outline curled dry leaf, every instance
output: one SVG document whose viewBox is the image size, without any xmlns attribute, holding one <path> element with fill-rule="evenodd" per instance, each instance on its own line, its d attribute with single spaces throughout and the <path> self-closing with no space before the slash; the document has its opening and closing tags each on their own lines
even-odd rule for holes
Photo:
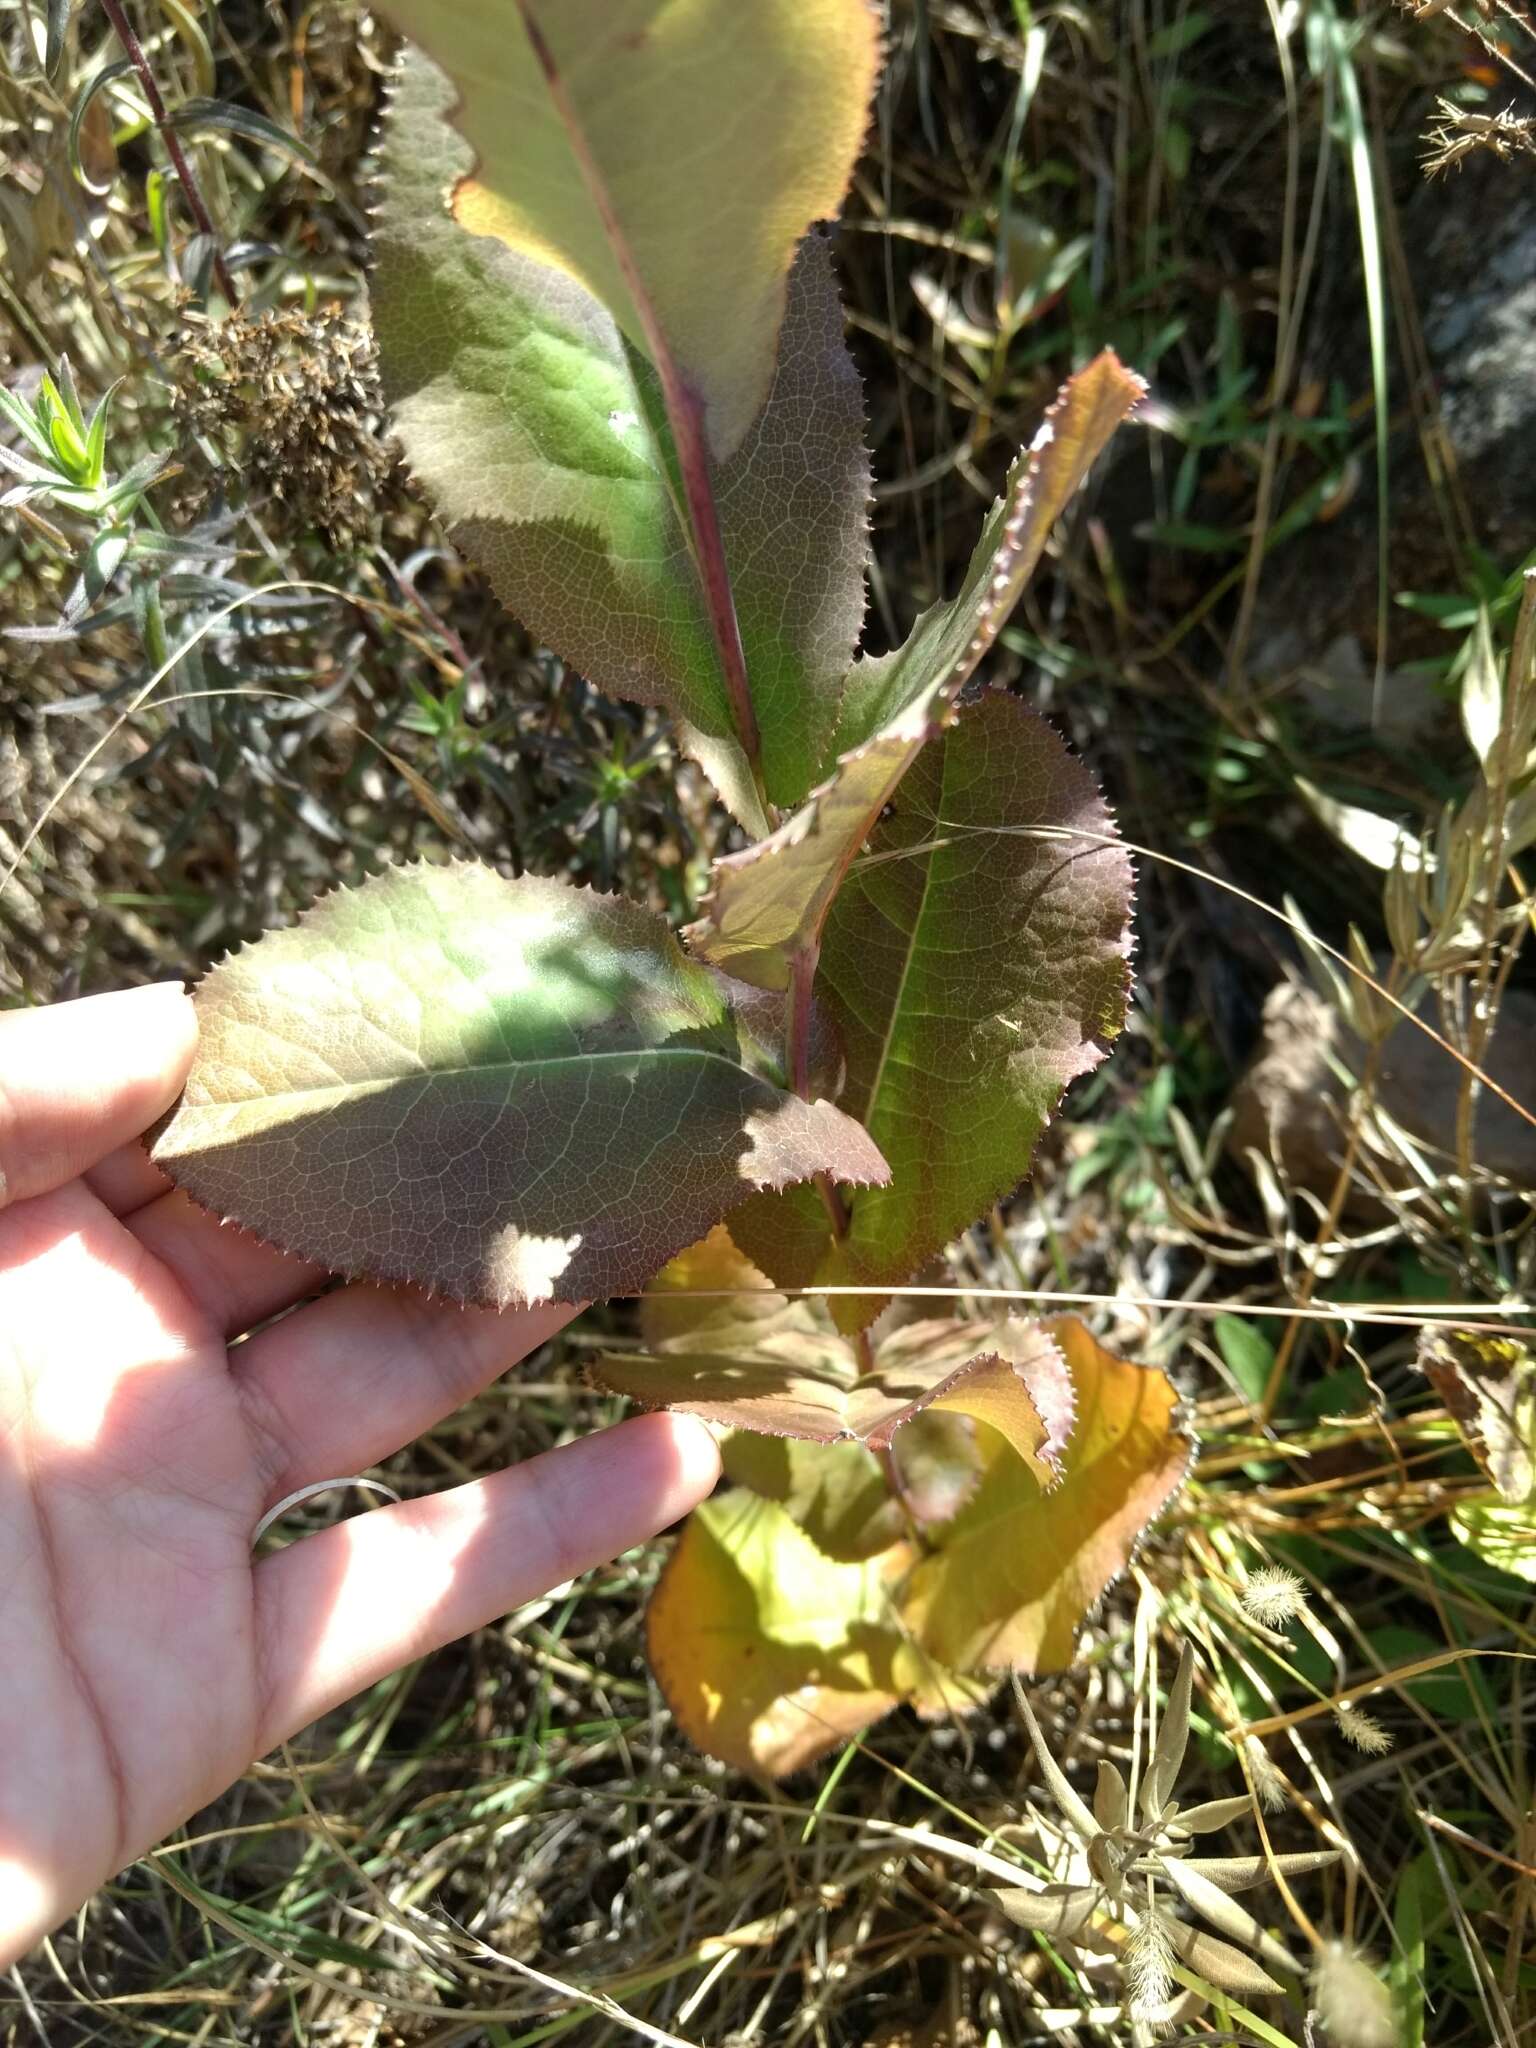
<svg viewBox="0 0 1536 2048">
<path fill-rule="evenodd" d="M 670 1255 L 697 1237 L 752 1189 L 822 1172 L 859 1177 L 884 1170 L 866 1133 L 830 1104 L 792 1097 L 750 1071 L 716 979 L 685 958 L 662 922 L 640 906 L 542 879 L 505 880 L 484 866 L 402 868 L 322 900 L 292 928 L 272 933 L 215 968 L 196 989 L 200 1043 L 182 1100 L 154 1140 L 153 1156 L 197 1201 L 279 1245 L 346 1273 L 414 1282 L 458 1300 L 502 1305 L 635 1292 Z"/>
<path fill-rule="evenodd" d="M 1536 1358 L 1524 1340 L 1426 1324 L 1420 1331 L 1416 1362 L 1436 1390 L 1501 1499 L 1515 1504 L 1536 1496 Z"/>
<path fill-rule="evenodd" d="M 959 594 L 922 614 L 901 649 L 853 664 L 843 694 L 834 744 L 841 755 L 887 727 L 938 678 L 954 689 L 965 681 L 990 649 L 1038 563 L 1052 527 L 1121 422 L 1145 394 L 1145 383 L 1106 349 L 1061 388 L 1032 443 L 1013 464 L 1002 495 L 994 504 L 970 560 Z"/>
</svg>

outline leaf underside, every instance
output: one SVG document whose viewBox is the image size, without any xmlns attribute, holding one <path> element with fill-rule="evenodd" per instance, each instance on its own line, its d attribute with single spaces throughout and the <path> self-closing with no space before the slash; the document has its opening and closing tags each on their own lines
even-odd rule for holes
<svg viewBox="0 0 1536 2048">
<path fill-rule="evenodd" d="M 528 876 L 511 883 L 481 865 L 401 868 L 320 901 L 295 927 L 273 933 L 216 967 L 196 991 L 201 1040 L 182 1100 L 153 1143 L 153 1156 L 198 1202 L 275 1244 L 347 1274 L 417 1283 L 454 1299 L 500 1306 L 635 1292 L 671 1254 L 700 1236 L 750 1190 L 818 1172 L 883 1172 L 868 1135 L 832 1105 L 792 1097 L 751 1070 L 716 978 L 685 958 L 661 920 L 638 905 Z"/>
<path fill-rule="evenodd" d="M 467 552 L 485 568 L 499 596 L 539 638 L 609 694 L 668 707 L 725 800 L 753 833 L 768 829 L 739 735 L 681 504 L 678 464 L 654 367 L 575 274 L 543 258 L 534 243 L 512 246 L 452 219 L 444 200 L 473 169 L 473 150 L 448 120 L 456 90 L 444 71 L 412 51 L 399 71 L 382 135 L 372 303 L 384 390 L 409 461 Z M 785 312 L 762 404 L 713 473 L 713 489 L 760 735 L 769 800 L 792 806 L 810 789 L 830 746 L 839 695 L 863 618 L 869 477 L 860 386 L 843 341 L 840 307 L 827 242 L 815 234 L 803 242 L 784 280 Z"/>
<path fill-rule="evenodd" d="M 866 1125 L 893 1170 L 886 1188 L 848 1197 L 849 1234 L 835 1243 L 816 1196 L 750 1200 L 735 1211 L 730 1231 L 743 1250 L 778 1284 L 868 1286 L 870 1293 L 834 1303 L 841 1328 L 860 1329 L 880 1311 L 882 1286 L 902 1281 L 1023 1179 L 1040 1134 L 1070 1081 L 1098 1065 L 1123 1022 L 1129 982 L 1131 867 L 1091 778 L 1048 725 L 1011 696 L 995 692 L 969 708 L 944 738 L 925 747 L 844 883 L 827 921 L 817 988 L 848 1062 L 841 1104 Z"/>
</svg>

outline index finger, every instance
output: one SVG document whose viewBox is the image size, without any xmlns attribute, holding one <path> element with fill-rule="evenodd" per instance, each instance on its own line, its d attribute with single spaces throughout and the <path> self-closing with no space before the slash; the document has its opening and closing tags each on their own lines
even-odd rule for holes
<svg viewBox="0 0 1536 2048">
<path fill-rule="evenodd" d="M 63 1185 L 143 1130 L 174 1101 L 185 1079 L 197 1036 L 196 1011 L 180 983 L 158 984 L 0 1015 L 0 1208 Z"/>
</svg>

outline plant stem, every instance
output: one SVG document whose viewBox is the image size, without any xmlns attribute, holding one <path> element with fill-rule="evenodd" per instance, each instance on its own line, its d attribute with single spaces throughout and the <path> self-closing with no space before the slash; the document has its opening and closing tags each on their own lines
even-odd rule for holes
<svg viewBox="0 0 1536 2048">
<path fill-rule="evenodd" d="M 170 124 L 168 110 L 143 49 L 120 0 L 101 0 L 102 8 L 137 75 L 182 190 L 199 231 L 208 236 L 213 246 L 213 265 L 218 285 L 231 307 L 240 301 L 211 217 L 178 136 Z"/>
</svg>

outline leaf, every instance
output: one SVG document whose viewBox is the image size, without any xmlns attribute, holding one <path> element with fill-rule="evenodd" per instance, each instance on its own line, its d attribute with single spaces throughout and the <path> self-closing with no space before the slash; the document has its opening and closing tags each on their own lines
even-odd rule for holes
<svg viewBox="0 0 1536 2048">
<path fill-rule="evenodd" d="M 1243 1996 L 1281 1995 L 1284 1988 L 1241 1949 L 1160 1911 L 1158 1921 L 1178 1957 L 1219 1989 Z"/>
<path fill-rule="evenodd" d="M 1057 1467 L 1042 1454 L 1049 1432 L 1029 1392 L 1032 1373 L 1060 1371 L 1053 1343 L 1038 1327 L 1025 1326 L 1016 1357 L 987 1353 L 957 1365 L 914 1358 L 890 1368 L 877 1359 L 875 1371 L 859 1375 L 851 1354 L 841 1372 L 824 1353 L 810 1355 L 800 1334 L 762 1337 L 751 1350 L 605 1355 L 592 1370 L 603 1387 L 649 1405 L 677 1408 L 720 1425 L 823 1444 L 856 1442 L 880 1453 L 892 1447 L 899 1432 L 919 1414 L 934 1411 L 984 1422 L 999 1433 L 1042 1484 L 1052 1481 Z"/>
<path fill-rule="evenodd" d="M 1097 1778 L 1092 1809 L 1095 1821 L 1103 1829 L 1110 1831 L 1125 1825 L 1128 1815 L 1128 1788 L 1122 1775 L 1114 1764 L 1105 1758 L 1099 1758 L 1097 1768 Z"/>
<path fill-rule="evenodd" d="M 937 683 L 878 735 L 840 759 L 835 772 L 772 834 L 745 849 L 715 860 L 698 920 L 685 934 L 692 951 L 731 975 L 764 989 L 787 989 L 796 955 L 815 956 L 826 918 L 849 867 L 920 750 L 938 731 L 947 714 Z"/>
<path fill-rule="evenodd" d="M 814 1443 L 735 1430 L 723 1437 L 720 1448 L 725 1477 L 765 1499 L 777 1502 L 826 1557 L 846 1563 L 862 1562 L 889 1549 L 907 1534 L 900 1504 L 892 1493 L 878 1458 L 858 1443 Z"/>
<path fill-rule="evenodd" d="M 455 89 L 440 69 L 413 52 L 399 73 L 384 129 L 372 299 L 383 386 L 410 463 L 449 521 L 455 540 L 485 568 L 499 596 L 536 635 L 604 691 L 673 711 L 688 745 L 749 831 L 769 830 L 683 506 L 677 455 L 655 371 L 577 278 L 533 254 L 456 224 L 443 202 L 473 168 L 472 151 L 447 120 Z M 763 407 L 731 458 L 714 462 L 710 478 L 760 738 L 764 783 L 772 802 L 797 803 L 816 779 L 863 614 L 868 475 L 860 385 L 847 354 L 827 244 L 810 236 L 791 267 L 776 370 Z M 689 220 L 719 218 L 693 205 Z"/>
<path fill-rule="evenodd" d="M 1173 1794 L 1187 1747 L 1194 1662 L 1193 1647 L 1186 1641 L 1182 1648 L 1153 1753 L 1139 1791 L 1139 1810 L 1144 1821 L 1157 1822 Z"/>
<path fill-rule="evenodd" d="M 779 1295 L 720 1225 L 668 1264 L 649 1284 L 641 1308 L 641 1332 L 647 1351 L 607 1354 L 591 1370 L 602 1387 L 648 1405 L 681 1408 L 722 1426 L 823 1445 L 854 1443 L 883 1452 L 898 1443 L 917 1418 L 980 1421 L 1002 1436 L 1045 1484 L 1053 1482 L 1073 1418 L 1070 1378 L 1058 1347 L 1040 1326 L 1014 1317 L 958 1323 L 930 1320 L 900 1329 L 881 1343 L 868 1373 L 852 1341 L 835 1331 L 824 1302 Z M 966 1439 L 931 1427 L 900 1463 L 908 1506 L 920 1521 L 955 1513 L 975 1471 Z"/>
<path fill-rule="evenodd" d="M 791 1097 L 749 1071 L 716 980 L 685 958 L 661 920 L 638 905 L 528 876 L 511 883 L 482 865 L 403 867 L 320 901 L 293 928 L 272 933 L 214 969 L 196 991 L 201 1040 L 184 1095 L 154 1143 L 153 1155 L 196 1200 L 274 1243 L 347 1273 L 414 1282 L 457 1299 L 502 1305 L 633 1292 L 674 1252 L 701 1234 L 751 1188 L 821 1171 L 880 1172 L 868 1137 L 830 1104 Z"/>
<path fill-rule="evenodd" d="M 1016 459 L 973 552 L 959 595 L 924 612 L 900 650 L 854 664 L 844 690 L 835 743 L 840 756 L 889 726 L 939 678 L 953 694 L 991 648 L 1038 563 L 1050 531 L 1114 431 L 1146 393 L 1145 383 L 1106 349 L 1062 387 L 1029 448 Z"/>
<path fill-rule="evenodd" d="M 1225 1894 L 1254 1887 L 1271 1880 L 1276 1872 L 1285 1877 L 1308 1874 L 1330 1866 L 1342 1858 L 1342 1849 L 1327 1849 L 1265 1856 L 1184 1859 L 1183 1867 L 1215 1885 Z M 1240 1802 L 1246 1811 L 1251 1812 L 1251 1802 L 1245 1797 Z"/>
<path fill-rule="evenodd" d="M 1078 1941 L 1087 1929 L 1097 1904 L 1097 1893 L 1091 1887 L 1052 1885 L 1038 1891 L 1017 1887 L 994 1889 L 991 1894 L 1011 1921 L 1028 1931 L 1044 1933 L 1058 1940 Z"/>
<path fill-rule="evenodd" d="M 1536 1358 L 1523 1340 L 1428 1324 L 1421 1328 L 1415 1362 L 1434 1387 L 1480 1465 L 1504 1501 L 1518 1504 L 1536 1497 Z"/>
<path fill-rule="evenodd" d="M 788 269 L 808 225 L 838 213 L 862 139 L 879 61 L 877 18 L 861 0 L 696 0 L 684 7 L 667 0 L 388 0 L 391 21 L 453 77 L 455 118 L 471 157 L 450 193 L 458 224 L 571 277 L 612 312 L 633 348 L 655 358 L 659 340 L 703 405 L 710 445 L 720 457 L 738 448 L 761 407 L 772 376 Z"/>
<path fill-rule="evenodd" d="M 937 1551 L 916 1566 L 902 1609 L 915 1634 L 941 1665 L 960 1670 L 1015 1668 L 1026 1673 L 1062 1669 L 1070 1663 L 1076 1631 L 1106 1588 L 1125 1570 L 1144 1532 L 1181 1486 L 1193 1456 L 1193 1443 L 1178 1424 L 1178 1395 L 1164 1372 L 1120 1360 L 1102 1348 L 1076 1318 L 1057 1318 L 1044 1326 L 1064 1351 L 1077 1391 L 1077 1421 L 1057 1488 L 1047 1494 L 1006 1446 L 998 1444 L 986 1464 L 977 1494 L 952 1522 L 936 1533 Z"/>
<path fill-rule="evenodd" d="M 732 1235 L 777 1283 L 869 1286 L 870 1294 L 836 1301 L 839 1325 L 859 1329 L 880 1312 L 882 1287 L 907 1277 L 1025 1176 L 1035 1145 L 1069 1081 L 1099 1064 L 1123 1021 L 1128 985 L 1130 865 L 1090 777 L 1048 726 L 1014 698 L 996 692 L 969 708 L 942 740 L 925 747 L 870 839 L 868 856 L 853 865 L 827 920 L 817 989 L 844 1046 L 848 1076 L 839 1103 L 866 1126 L 893 1169 L 881 1195 L 848 1197 L 849 1235 L 835 1245 L 815 1203 L 752 1203 L 733 1218 Z"/>
<path fill-rule="evenodd" d="M 1536 1586 L 1536 1503 L 1508 1504 L 1489 1499 L 1460 1502 L 1450 1516 L 1450 1526 L 1457 1540 L 1487 1563 Z"/>
<path fill-rule="evenodd" d="M 813 1299 L 787 1298 L 739 1251 L 723 1225 L 716 1225 L 701 1239 L 678 1253 L 648 1281 L 640 1306 L 640 1337 L 647 1350 L 662 1355 L 752 1351 L 776 1338 L 793 1338 L 812 1364 L 828 1370 L 845 1370 L 851 1365 L 852 1349 L 830 1324 L 823 1304 Z"/>
<path fill-rule="evenodd" d="M 1213 1320 L 1213 1331 L 1221 1356 L 1238 1389 L 1251 1405 L 1261 1403 L 1266 1390 L 1275 1352 L 1269 1341 L 1253 1323 L 1229 1314 L 1219 1314 Z"/>
<path fill-rule="evenodd" d="M 815 957 L 829 910 L 853 860 L 924 745 L 950 720 L 958 691 L 992 644 L 1037 563 L 1050 529 L 1116 426 L 1145 389 L 1108 351 L 1063 387 L 1032 447 L 1018 459 L 975 553 L 960 597 L 925 615 L 900 653 L 855 665 L 846 686 L 835 766 L 800 810 L 760 843 L 716 862 L 699 920 L 687 934 L 693 950 L 730 973 L 764 988 L 785 989 L 797 954 Z"/>
<path fill-rule="evenodd" d="M 900 1639 L 891 1626 L 891 1583 L 910 1555 L 902 1547 L 854 1565 L 827 1559 L 778 1505 L 739 1489 L 706 1502 L 692 1514 L 652 1596 L 646 1625 L 649 1659 L 678 1724 L 699 1749 L 743 1770 L 778 1777 L 799 1769 L 881 1718 L 897 1703 L 890 1663 Z"/>
<path fill-rule="evenodd" d="M 1032 1404 L 1047 1431 L 1039 1456 L 1047 1469 L 1041 1483 L 1052 1484 L 1075 1423 L 1075 1399 L 1071 1373 L 1059 1344 L 1053 1340 L 1048 1348 L 1039 1342 L 1042 1325 L 1010 1314 L 983 1319 L 923 1318 L 900 1325 L 879 1342 L 876 1358 L 882 1367 L 894 1371 L 919 1358 L 938 1368 L 992 1353 L 1011 1360 L 1024 1371 Z M 975 1407 L 974 1418 L 1008 1434 L 1000 1418 Z"/>
<path fill-rule="evenodd" d="M 1284 1970 L 1294 1971 L 1297 1965 L 1285 1948 L 1266 1932 L 1257 1920 L 1189 1862 L 1175 1857 L 1164 1857 L 1158 1863 L 1159 1875 L 1179 1892 L 1187 1904 L 1221 1932 L 1257 1951 L 1264 1961 Z"/>
<path fill-rule="evenodd" d="M 908 1518 L 922 1526 L 952 1518 L 975 1490 L 980 1470 L 973 1434 L 965 1417 L 927 1411 L 901 1428 L 889 1450 L 901 1498 L 892 1491 L 885 1467 L 864 1445 L 852 1442 L 816 1443 L 737 1430 L 722 1439 L 722 1461 L 727 1478 L 781 1504 L 824 1554 L 843 1561 L 859 1561 L 888 1548 L 908 1533 Z"/>
</svg>

